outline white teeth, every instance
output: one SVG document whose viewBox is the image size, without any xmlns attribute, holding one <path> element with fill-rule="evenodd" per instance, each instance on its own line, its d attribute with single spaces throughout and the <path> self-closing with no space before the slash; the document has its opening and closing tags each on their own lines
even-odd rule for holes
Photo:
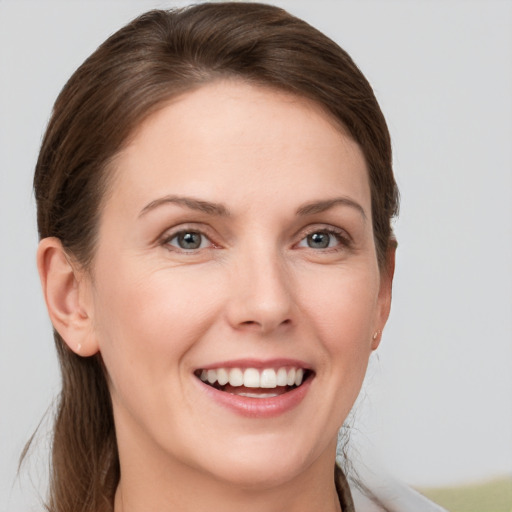
<svg viewBox="0 0 512 512">
<path fill-rule="evenodd" d="M 229 384 L 232 386 L 236 387 L 244 385 L 244 375 L 242 371 L 238 368 L 232 368 L 229 372 Z"/>
<path fill-rule="evenodd" d="M 218 383 L 222 386 L 228 383 L 229 381 L 229 375 L 226 369 L 222 368 L 221 368 L 217 370 L 217 379 Z"/>
<path fill-rule="evenodd" d="M 282 367 L 277 370 L 270 368 L 266 368 L 261 370 L 254 368 L 247 368 L 243 370 L 239 368 L 233 368 L 229 369 L 223 368 L 202 370 L 199 376 L 202 381 L 214 385 L 217 381 L 220 386 L 228 384 L 234 387 L 244 386 L 248 388 L 259 388 L 272 389 L 281 386 L 301 386 L 304 376 L 304 370 L 301 368 L 288 368 Z M 250 393 L 242 396 L 254 396 Z M 275 396 L 275 395 L 269 392 L 269 396 Z M 263 396 L 259 393 L 258 396 Z"/>
<path fill-rule="evenodd" d="M 260 375 L 258 370 L 253 368 L 249 368 L 244 371 L 243 385 L 246 387 L 253 388 L 259 388 L 260 386 Z"/>
<path fill-rule="evenodd" d="M 217 371 L 213 369 L 211 369 L 207 371 L 207 379 L 210 384 L 214 384 L 217 380 Z"/>
<path fill-rule="evenodd" d="M 288 384 L 288 373 L 286 369 L 287 368 L 279 368 L 276 375 L 276 385 L 279 386 L 287 386 Z"/>
<path fill-rule="evenodd" d="M 280 395 L 276 393 L 257 393 L 241 392 L 236 394 L 239 396 L 254 398 L 270 398 L 275 397 Z"/>
<path fill-rule="evenodd" d="M 260 387 L 263 388 L 275 388 L 277 385 L 277 380 L 276 373 L 274 369 L 264 369 L 261 374 L 260 379 Z"/>
</svg>

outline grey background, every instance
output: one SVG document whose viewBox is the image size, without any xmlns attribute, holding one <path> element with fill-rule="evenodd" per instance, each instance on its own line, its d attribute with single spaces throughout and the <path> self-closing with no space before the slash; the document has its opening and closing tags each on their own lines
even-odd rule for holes
<svg viewBox="0 0 512 512">
<path fill-rule="evenodd" d="M 435 485 L 482 479 L 512 472 L 512 1 L 502 0 L 393 0 L 290 1 L 275 1 L 327 33 L 351 54 L 373 85 L 392 132 L 396 176 L 402 193 L 401 217 L 396 225 L 399 247 L 392 314 L 377 355 L 372 359 L 362 402 L 357 406 L 353 439 L 365 464 L 378 464 L 411 485 Z M 28 504 L 37 502 L 30 490 L 44 466 L 47 441 L 44 426 L 35 455 L 29 461 L 33 482 L 26 476 L 16 480 L 17 458 L 58 390 L 59 380 L 50 327 L 42 301 L 35 267 L 36 233 L 31 181 L 38 148 L 54 99 L 70 74 L 109 34 L 148 8 L 172 6 L 178 2 L 132 1 L 0 1 L 0 401 L 0 510 L 29 510 Z"/>
</svg>

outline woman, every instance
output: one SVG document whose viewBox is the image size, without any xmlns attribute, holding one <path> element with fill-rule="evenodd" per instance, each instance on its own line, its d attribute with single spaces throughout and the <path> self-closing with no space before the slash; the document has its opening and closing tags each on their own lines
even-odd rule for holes
<svg viewBox="0 0 512 512">
<path fill-rule="evenodd" d="M 145 14 L 112 36 L 75 72 L 59 96 L 42 145 L 34 179 L 40 239 L 38 266 L 62 368 L 62 390 L 54 431 L 49 509 L 55 511 L 207 510 L 213 502 L 218 510 L 354 510 L 346 478 L 335 464 L 337 434 L 357 397 L 371 352 L 376 349 L 389 313 L 395 245 L 390 223 L 398 208 L 387 127 L 369 84 L 345 52 L 315 29 L 272 6 L 234 3 L 200 5 L 176 12 L 155 11 Z"/>
</svg>

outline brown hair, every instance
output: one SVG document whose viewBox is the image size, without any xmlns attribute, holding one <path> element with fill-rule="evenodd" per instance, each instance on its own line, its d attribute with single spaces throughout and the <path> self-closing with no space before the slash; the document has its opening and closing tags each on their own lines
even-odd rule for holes
<svg viewBox="0 0 512 512">
<path fill-rule="evenodd" d="M 393 242 L 390 220 L 398 210 L 398 194 L 392 171 L 390 138 L 384 118 L 369 84 L 345 51 L 310 25 L 273 6 L 249 3 L 209 3 L 171 11 L 155 10 L 140 16 L 106 40 L 74 73 L 58 97 L 42 144 L 34 179 L 39 234 L 41 238 L 56 236 L 76 262 L 87 269 L 94 255 L 99 213 L 108 185 L 110 164 L 141 121 L 174 96 L 222 77 L 232 77 L 290 92 L 316 101 L 336 118 L 360 146 L 366 158 L 371 191 L 373 227 L 379 265 L 384 270 L 388 250 Z M 82 358 L 70 351 L 55 330 L 55 337 L 62 374 L 62 387 L 54 427 L 50 489 L 48 508 L 51 512 L 96 512 L 112 510 L 115 490 L 119 480 L 119 465 L 111 403 L 101 356 Z"/>
</svg>

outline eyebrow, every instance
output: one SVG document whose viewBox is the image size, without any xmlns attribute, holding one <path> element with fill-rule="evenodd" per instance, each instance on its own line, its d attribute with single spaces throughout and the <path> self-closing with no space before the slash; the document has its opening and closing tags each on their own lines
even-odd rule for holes
<svg viewBox="0 0 512 512">
<path fill-rule="evenodd" d="M 186 207 L 190 209 L 199 211 L 210 215 L 229 216 L 230 214 L 227 208 L 221 204 L 197 199 L 192 197 L 188 197 L 172 195 L 168 195 L 150 202 L 140 212 L 139 217 L 160 206 L 166 204 L 175 204 Z"/>
<path fill-rule="evenodd" d="M 300 216 L 311 215 L 324 212 L 336 206 L 341 205 L 353 208 L 359 212 L 366 222 L 367 217 L 364 208 L 357 202 L 347 197 L 337 197 L 332 199 L 310 202 L 299 207 L 296 213 Z"/>
<path fill-rule="evenodd" d="M 160 206 L 166 204 L 175 204 L 182 206 L 208 214 L 222 216 L 230 216 L 230 212 L 223 204 L 211 202 L 190 197 L 172 195 L 168 195 L 152 201 L 145 206 L 140 212 L 139 217 Z M 338 197 L 330 199 L 310 202 L 302 205 L 297 209 L 296 214 L 300 216 L 312 215 L 324 212 L 336 206 L 341 205 L 348 206 L 358 211 L 366 222 L 367 217 L 363 207 L 355 201 L 346 197 Z"/>
</svg>

